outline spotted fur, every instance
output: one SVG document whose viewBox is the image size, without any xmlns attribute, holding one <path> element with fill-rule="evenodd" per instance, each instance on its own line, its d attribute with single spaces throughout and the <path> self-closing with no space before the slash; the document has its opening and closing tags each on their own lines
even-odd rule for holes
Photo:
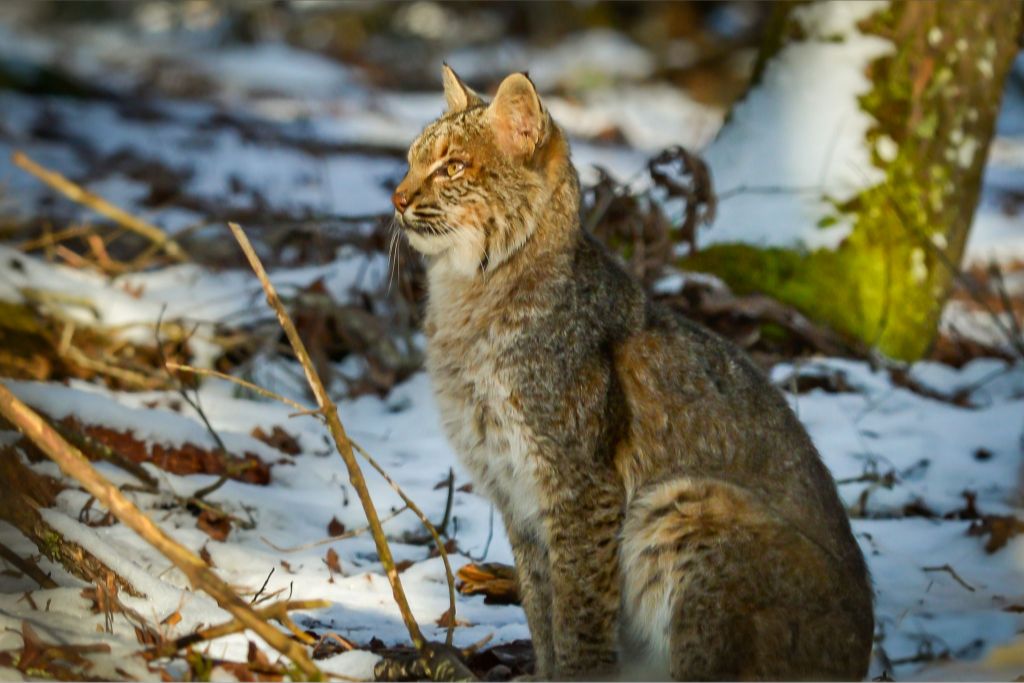
<svg viewBox="0 0 1024 683">
<path fill-rule="evenodd" d="M 870 580 L 829 474 L 783 397 L 737 348 L 650 302 L 639 285 L 579 224 L 579 189 L 565 137 L 551 119 L 525 75 L 511 75 L 488 105 L 446 67 L 444 77 L 449 111 L 425 129 L 409 150 L 409 172 L 395 192 L 396 215 L 405 235 L 428 261 L 427 359 L 445 431 L 476 483 L 501 511 L 513 548 L 524 606 L 537 655 L 537 675 L 546 679 L 629 674 L 639 662 L 646 678 L 658 672 L 676 679 L 856 679 L 865 676 L 873 631 Z"/>
</svg>

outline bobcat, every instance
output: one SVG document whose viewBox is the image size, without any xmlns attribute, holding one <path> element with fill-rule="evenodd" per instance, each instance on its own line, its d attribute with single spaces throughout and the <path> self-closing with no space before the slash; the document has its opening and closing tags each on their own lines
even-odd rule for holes
<svg viewBox="0 0 1024 683">
<path fill-rule="evenodd" d="M 427 363 L 447 435 L 465 466 L 501 512 L 511 542 L 540 679 L 627 675 L 629 665 L 677 679 L 860 679 L 866 675 L 873 634 L 872 596 L 868 572 L 829 473 L 785 400 L 739 349 L 650 301 L 640 286 L 579 223 L 580 192 L 566 137 L 548 114 L 526 74 L 509 75 L 488 105 L 446 65 L 443 74 L 447 111 L 418 136 L 408 153 L 409 171 L 392 196 L 398 222 L 410 244 L 428 260 Z"/>
</svg>

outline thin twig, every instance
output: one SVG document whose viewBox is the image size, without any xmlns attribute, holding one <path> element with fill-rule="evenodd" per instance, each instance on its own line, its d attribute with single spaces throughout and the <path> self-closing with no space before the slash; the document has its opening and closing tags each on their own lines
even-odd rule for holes
<svg viewBox="0 0 1024 683">
<path fill-rule="evenodd" d="M 60 242 L 94 232 L 96 227 L 88 225 L 77 225 L 57 232 L 45 231 L 42 237 L 37 238 L 26 241 L 16 247 L 18 250 L 26 252 L 33 251 L 37 249 L 47 249 Z"/>
<path fill-rule="evenodd" d="M 494 524 L 494 508 L 492 504 L 490 509 L 488 529 L 488 533 L 483 550 L 478 558 L 473 557 L 467 553 L 468 557 L 475 562 L 482 562 L 487 556 L 493 538 Z"/>
<path fill-rule="evenodd" d="M 451 617 L 447 627 L 446 644 L 451 646 L 456 619 L 454 576 L 452 572 L 447 552 L 437 530 L 422 511 L 401 488 L 373 458 L 360 446 L 355 441 L 349 441 L 356 450 L 382 477 L 416 515 L 433 538 L 445 568 L 448 585 Z"/>
<path fill-rule="evenodd" d="M 989 266 L 988 272 L 1005 313 L 1009 319 L 1012 330 L 1016 338 L 1024 341 L 1024 331 L 1014 309 L 1003 277 L 1003 273 L 995 262 L 991 262 Z"/>
<path fill-rule="evenodd" d="M 229 227 L 262 285 L 269 305 L 275 312 L 296 356 L 304 370 L 307 380 L 347 469 L 350 481 L 359 497 L 372 532 L 379 558 L 389 580 L 394 598 L 413 643 L 418 650 L 424 650 L 426 641 L 412 613 L 379 518 L 362 473 L 353 453 L 353 445 L 346 433 L 338 415 L 337 408 L 329 396 L 293 323 L 282 303 L 251 243 L 239 225 L 229 222 Z"/>
<path fill-rule="evenodd" d="M 242 624 L 256 633 L 273 648 L 291 660 L 307 677 L 320 679 L 321 674 L 303 648 L 262 619 L 197 555 L 177 542 L 140 510 L 122 492 L 99 473 L 78 449 L 70 445 L 35 412 L 13 394 L 7 387 L 0 384 L 0 413 L 12 423 L 61 468 L 64 473 L 78 482 L 120 520 L 178 567 L 193 586 L 206 592 Z"/>
<path fill-rule="evenodd" d="M 33 580 L 42 588 L 46 589 L 57 588 L 58 584 L 47 575 L 29 558 L 22 558 L 6 546 L 0 543 L 0 555 L 14 567 Z"/>
<path fill-rule="evenodd" d="M 447 528 L 450 522 L 454 499 L 454 484 L 455 478 L 453 468 L 449 468 L 449 475 L 447 481 L 447 492 L 445 508 L 439 530 L 441 535 L 447 536 Z"/>
<path fill-rule="evenodd" d="M 195 398 L 190 397 L 183 385 L 167 368 L 168 362 L 164 353 L 160 332 L 161 324 L 166 308 L 166 304 L 161 307 L 154 329 L 157 353 L 161 364 L 179 395 L 187 402 L 199 416 L 207 431 L 213 439 L 222 459 L 226 460 L 229 454 L 222 439 L 210 422 L 201 405 L 201 401 L 198 389 L 195 390 Z M 225 465 L 225 471 L 211 484 L 192 493 L 192 498 L 199 500 L 222 487 L 229 479 L 227 472 L 228 468 Z"/>
<path fill-rule="evenodd" d="M 332 536 L 295 546 L 287 547 L 278 546 L 263 536 L 260 537 L 261 541 L 278 552 L 289 553 L 293 553 L 351 538 L 364 534 L 372 528 L 368 525 L 356 529 L 350 530 L 338 535 Z M 409 509 L 408 505 L 404 505 L 397 509 L 387 516 L 381 519 L 381 523 L 383 524 L 393 519 Z"/>
<path fill-rule="evenodd" d="M 232 382 L 266 398 L 276 400 L 304 413 L 309 412 L 308 408 L 297 402 L 246 380 L 211 369 L 199 368 L 193 366 L 180 364 L 173 362 L 166 362 L 166 366 L 169 370 L 186 372 L 202 376 L 208 376 Z"/>
<path fill-rule="evenodd" d="M 268 584 L 270 579 L 275 571 L 275 567 L 272 567 L 259 590 L 255 594 L 249 604 L 255 604 L 257 600 L 263 592 Z"/>
<path fill-rule="evenodd" d="M 950 574 L 954 580 L 970 592 L 975 592 L 976 589 L 959 576 L 955 570 L 948 563 L 940 566 L 922 567 L 922 570 L 926 572 L 946 572 Z"/>
<path fill-rule="evenodd" d="M 73 201 L 82 204 L 114 221 L 126 229 L 136 233 L 159 245 L 170 256 L 179 261 L 187 261 L 188 257 L 180 246 L 162 230 L 156 226 L 143 220 L 112 204 L 101 197 L 90 192 L 58 173 L 45 168 L 20 151 L 12 154 L 12 162 Z"/>
<path fill-rule="evenodd" d="M 173 655 L 180 650 L 200 642 L 208 641 L 243 631 L 248 627 L 236 618 L 227 622 L 194 632 L 151 648 L 142 652 L 143 656 L 148 659 L 154 659 Z M 289 611 L 300 610 L 319 609 L 331 606 L 327 600 L 307 600 L 305 601 L 282 601 L 252 611 L 256 616 L 265 622 L 271 619 L 280 619 L 287 616 Z"/>
</svg>

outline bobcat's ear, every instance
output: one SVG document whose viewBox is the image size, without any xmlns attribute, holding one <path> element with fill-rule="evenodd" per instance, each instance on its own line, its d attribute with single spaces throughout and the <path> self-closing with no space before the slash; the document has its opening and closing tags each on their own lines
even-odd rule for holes
<svg viewBox="0 0 1024 683">
<path fill-rule="evenodd" d="M 451 67 L 444 63 L 442 69 L 444 92 L 449 112 L 455 112 L 464 110 L 470 107 L 482 104 L 483 100 L 461 80 Z"/>
<path fill-rule="evenodd" d="M 516 73 L 509 76 L 502 82 L 494 99 L 488 108 L 487 115 L 500 147 L 509 154 L 516 156 L 530 157 L 542 143 L 546 132 L 547 122 L 547 115 L 543 108 L 538 94 L 533 84 L 524 73 Z"/>
</svg>

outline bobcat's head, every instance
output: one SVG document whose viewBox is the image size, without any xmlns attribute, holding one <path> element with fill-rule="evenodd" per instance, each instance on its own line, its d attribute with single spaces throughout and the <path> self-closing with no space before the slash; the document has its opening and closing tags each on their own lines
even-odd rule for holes
<svg viewBox="0 0 1024 683">
<path fill-rule="evenodd" d="M 569 160 L 567 142 L 543 106 L 531 81 L 523 74 L 512 74 L 503 81 L 490 105 L 462 82 L 452 69 L 445 65 L 442 70 L 448 111 L 427 127 L 411 146 L 408 155 L 409 170 L 392 197 L 398 221 L 413 247 L 421 253 L 448 260 L 452 268 L 467 275 L 492 271 L 523 246 L 536 231 L 540 213 L 550 210 L 550 204 L 572 204 L 578 193 L 575 173 Z"/>
</svg>

